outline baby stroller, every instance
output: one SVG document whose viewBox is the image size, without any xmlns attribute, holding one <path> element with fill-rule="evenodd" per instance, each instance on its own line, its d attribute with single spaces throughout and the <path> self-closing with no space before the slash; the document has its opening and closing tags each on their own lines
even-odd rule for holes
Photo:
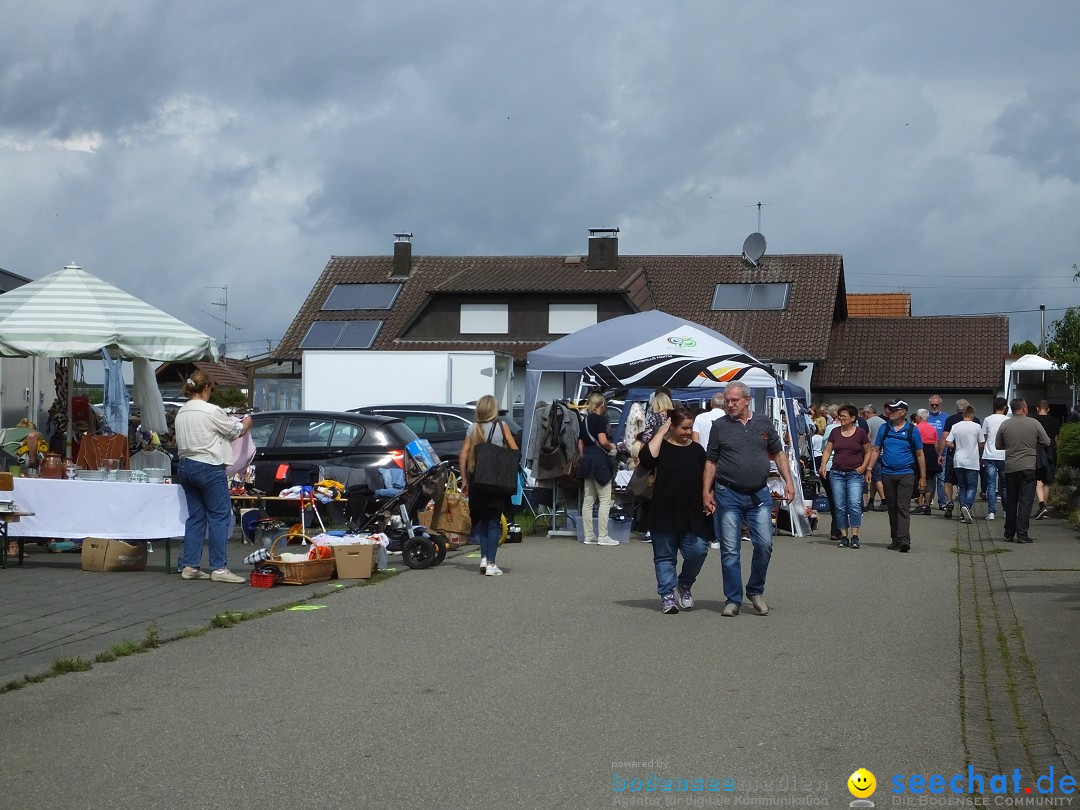
<svg viewBox="0 0 1080 810">
<path fill-rule="evenodd" d="M 414 464 L 410 456 L 407 466 L 404 487 L 389 497 L 378 497 L 386 490 L 377 490 L 374 498 L 366 498 L 356 501 L 350 500 L 348 522 L 351 531 L 366 533 L 383 533 L 390 539 L 388 551 L 402 553 L 404 564 L 413 569 L 421 569 L 439 565 L 445 558 L 449 546 L 447 540 L 440 534 L 431 532 L 419 523 L 418 512 L 426 507 L 428 501 L 445 490 L 450 462 L 439 462 L 431 466 Z"/>
</svg>

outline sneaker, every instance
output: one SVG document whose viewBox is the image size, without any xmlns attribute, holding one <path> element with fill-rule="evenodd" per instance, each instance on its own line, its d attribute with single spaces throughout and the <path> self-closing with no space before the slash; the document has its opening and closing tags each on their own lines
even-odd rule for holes
<svg viewBox="0 0 1080 810">
<path fill-rule="evenodd" d="M 840 548 L 847 548 L 849 544 L 847 538 L 841 537 L 838 541 L 837 546 Z"/>
<path fill-rule="evenodd" d="M 739 605 L 733 602 L 727 602 L 722 611 L 721 615 L 725 617 L 733 617 L 739 615 Z"/>
<path fill-rule="evenodd" d="M 597 542 L 598 545 L 603 546 L 616 546 L 620 545 L 619 541 L 609 537 L 601 537 Z"/>
<path fill-rule="evenodd" d="M 964 523 L 969 524 L 973 523 L 971 514 L 969 508 L 965 506 L 961 506 L 960 510 L 962 519 Z"/>
<path fill-rule="evenodd" d="M 721 550 L 721 545 L 719 541 L 711 541 L 708 547 L 712 550 Z"/>
<path fill-rule="evenodd" d="M 482 575 L 486 574 L 487 564 L 486 557 L 482 556 L 480 562 L 479 573 Z"/>
<path fill-rule="evenodd" d="M 490 563 L 486 569 L 485 576 L 501 576 L 504 572 L 494 563 Z"/>
<path fill-rule="evenodd" d="M 888 511 L 888 505 L 884 502 L 879 502 L 877 506 L 875 507 L 875 511 L 880 512 L 884 512 Z"/>
<path fill-rule="evenodd" d="M 588 545 L 589 544 L 596 544 L 598 543 L 597 539 L 594 537 L 592 538 L 585 538 L 584 540 L 584 544 Z"/>
<path fill-rule="evenodd" d="M 908 553 L 910 550 L 910 544 L 901 544 L 898 550 L 902 553 Z"/>
<path fill-rule="evenodd" d="M 1048 511 L 1045 506 L 1040 506 L 1040 507 L 1037 513 L 1034 517 L 1035 520 L 1042 520 L 1048 516 Z"/>
<path fill-rule="evenodd" d="M 204 571 L 198 568 L 184 567 L 181 573 L 181 578 L 185 580 L 202 580 L 211 579 L 211 575 Z"/>
<path fill-rule="evenodd" d="M 988 512 L 986 519 L 988 521 L 993 521 L 997 518 L 994 512 Z"/>
<path fill-rule="evenodd" d="M 850 548 L 853 549 L 860 549 L 860 545 L 858 540 L 859 539 L 855 538 L 851 541 Z"/>
<path fill-rule="evenodd" d="M 769 614 L 769 609 L 761 594 L 749 595 L 749 599 L 757 614 L 763 616 Z"/>
<path fill-rule="evenodd" d="M 899 543 L 894 541 L 887 546 L 887 550 L 900 550 L 901 546 Z"/>
<path fill-rule="evenodd" d="M 1016 537 L 1016 542 L 1020 544 L 1029 544 L 1033 543 L 1033 539 L 1026 535 Z"/>
<path fill-rule="evenodd" d="M 246 582 L 245 578 L 237 575 L 225 568 L 216 570 L 208 576 L 210 580 L 216 582 L 221 582 L 233 584 L 241 584 Z"/>
<path fill-rule="evenodd" d="M 675 595 L 672 593 L 662 595 L 662 612 L 665 614 L 677 614 L 679 611 L 679 607 L 676 601 Z"/>
<path fill-rule="evenodd" d="M 1004 539 L 1005 542 L 1013 543 L 1017 542 L 1015 535 L 1005 534 Z"/>
<path fill-rule="evenodd" d="M 677 598 L 678 606 L 684 610 L 691 610 L 694 606 L 694 601 L 692 596 L 690 587 L 680 584 L 677 589 Z"/>
<path fill-rule="evenodd" d="M 954 506 L 952 502 L 946 504 L 944 511 L 944 519 L 951 519 L 953 514 Z"/>
<path fill-rule="evenodd" d="M 650 543 L 651 545 L 652 540 L 651 536 L 649 534 L 645 534 L 640 538 L 640 542 L 645 543 Z"/>
</svg>

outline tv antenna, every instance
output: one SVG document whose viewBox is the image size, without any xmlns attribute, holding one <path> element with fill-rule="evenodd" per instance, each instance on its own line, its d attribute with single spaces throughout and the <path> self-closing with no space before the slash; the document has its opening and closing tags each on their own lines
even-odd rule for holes
<svg viewBox="0 0 1080 810">
<path fill-rule="evenodd" d="M 222 323 L 224 327 L 223 334 L 223 340 L 218 346 L 220 358 L 224 359 L 227 348 L 228 341 L 227 332 L 230 327 L 239 332 L 243 332 L 243 329 L 229 322 L 227 318 L 228 312 L 228 284 L 220 287 L 212 286 L 208 286 L 207 289 L 217 289 L 223 291 L 223 301 L 212 301 L 211 304 L 222 308 L 222 315 L 219 316 L 202 309 L 203 313 L 216 320 Z"/>
</svg>

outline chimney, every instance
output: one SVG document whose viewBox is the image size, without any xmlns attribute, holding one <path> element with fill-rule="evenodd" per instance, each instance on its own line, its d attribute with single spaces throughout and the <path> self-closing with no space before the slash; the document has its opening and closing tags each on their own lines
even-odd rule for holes
<svg viewBox="0 0 1080 810">
<path fill-rule="evenodd" d="M 407 278 L 411 273 L 411 265 L 412 261 L 411 244 L 412 233 L 407 233 L 403 232 L 394 234 L 394 246 L 393 265 L 391 277 L 403 277 Z"/>
<path fill-rule="evenodd" d="M 588 271 L 615 271 L 618 267 L 618 238 L 619 228 L 589 228 Z"/>
</svg>

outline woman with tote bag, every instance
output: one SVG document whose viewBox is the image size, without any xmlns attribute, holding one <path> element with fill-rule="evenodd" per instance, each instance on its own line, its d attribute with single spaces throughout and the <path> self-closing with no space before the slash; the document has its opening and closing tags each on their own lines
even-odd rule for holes
<svg viewBox="0 0 1080 810">
<path fill-rule="evenodd" d="M 480 574 L 498 577 L 504 573 L 495 563 L 501 532 L 501 518 L 511 512 L 510 495 L 478 488 L 470 492 L 470 476 L 475 468 L 476 445 L 486 442 L 515 451 L 518 447 L 508 427 L 499 419 L 497 402 L 493 395 L 483 395 L 476 404 L 475 423 L 470 427 L 459 460 L 462 479 L 462 494 L 468 496 L 473 533 L 479 543 L 481 552 Z"/>
</svg>

